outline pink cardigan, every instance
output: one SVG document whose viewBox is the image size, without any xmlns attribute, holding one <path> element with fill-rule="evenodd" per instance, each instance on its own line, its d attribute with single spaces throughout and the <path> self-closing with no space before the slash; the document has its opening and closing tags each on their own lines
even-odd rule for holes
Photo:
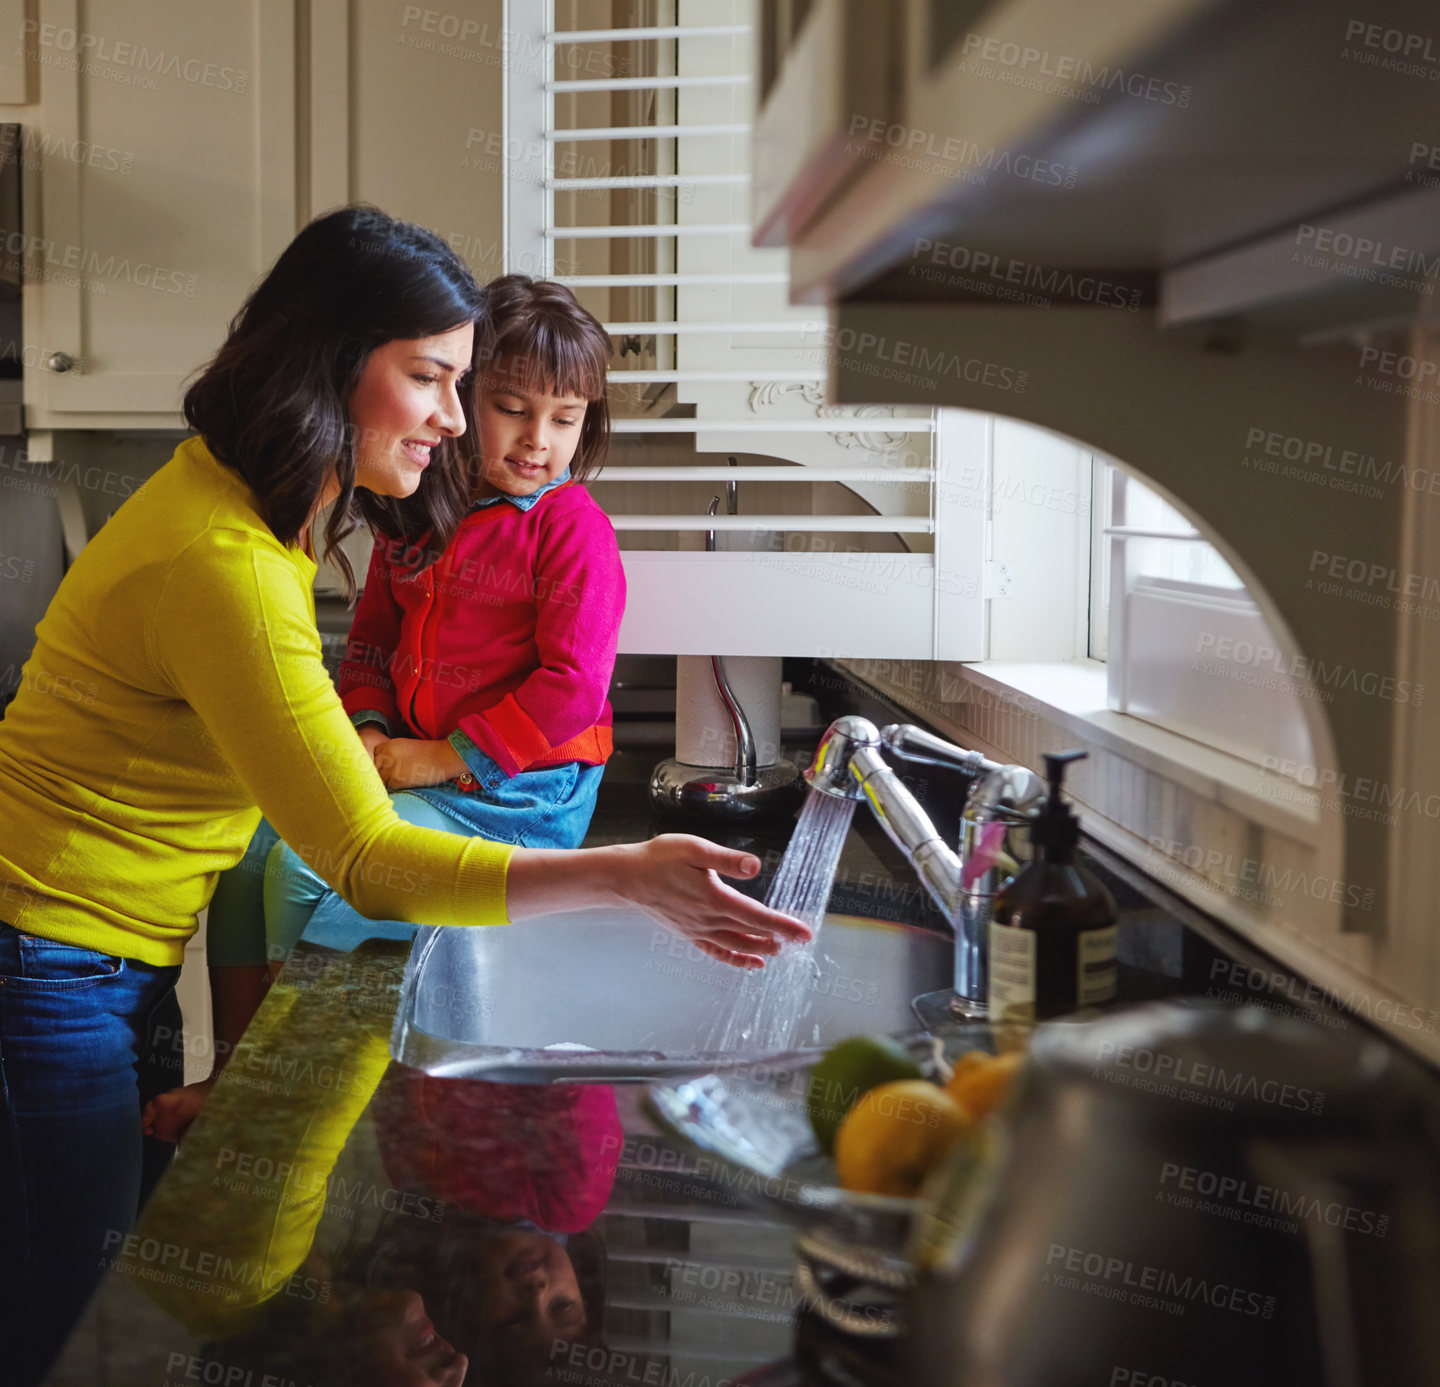
<svg viewBox="0 0 1440 1387">
<path fill-rule="evenodd" d="M 607 698 L 624 606 L 625 582 L 613 526 L 582 485 L 564 482 L 523 509 L 505 500 L 470 512 L 439 561 L 415 574 L 401 564 L 398 544 L 377 541 L 338 682 L 345 711 L 381 713 L 393 734 L 404 724 L 413 734 L 433 741 L 449 737 L 464 757 L 466 739 L 496 762 L 506 774 L 571 761 L 603 765 L 612 750 L 612 712 Z"/>
</svg>

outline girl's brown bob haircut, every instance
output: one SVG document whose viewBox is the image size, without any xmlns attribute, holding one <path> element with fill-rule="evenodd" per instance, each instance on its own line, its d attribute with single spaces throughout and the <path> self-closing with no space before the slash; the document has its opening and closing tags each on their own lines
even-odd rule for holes
<svg viewBox="0 0 1440 1387">
<path fill-rule="evenodd" d="M 572 291 L 560 284 L 511 273 L 486 285 L 487 313 L 477 328 L 474 405 L 477 415 L 479 390 L 488 382 L 508 381 L 538 393 L 581 397 L 588 402 L 571 470 L 572 479 L 582 483 L 599 472 L 607 459 L 610 439 L 610 416 L 605 384 L 611 353 L 611 341 L 600 322 L 579 304 Z M 471 464 L 478 469 L 478 430 L 471 429 L 465 436 L 474 441 Z"/>
</svg>

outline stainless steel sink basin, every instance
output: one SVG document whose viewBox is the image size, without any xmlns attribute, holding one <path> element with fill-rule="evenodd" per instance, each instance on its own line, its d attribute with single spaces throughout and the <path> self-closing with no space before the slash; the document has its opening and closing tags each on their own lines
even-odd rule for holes
<svg viewBox="0 0 1440 1387">
<path fill-rule="evenodd" d="M 759 1051 L 717 1052 L 707 1047 L 730 1011 L 745 974 L 711 959 L 636 911 L 598 910 L 551 916 L 499 928 L 421 927 L 412 948 L 390 1050 L 398 1061 L 434 1074 L 528 1083 L 557 1081 L 628 1082 L 701 1073 L 755 1062 Z M 808 1053 L 854 1033 L 914 1030 L 911 998 L 948 985 L 952 969 L 952 943 L 926 931 L 892 923 L 829 916 L 814 951 L 818 970 L 801 1002 L 798 1053 Z"/>
</svg>

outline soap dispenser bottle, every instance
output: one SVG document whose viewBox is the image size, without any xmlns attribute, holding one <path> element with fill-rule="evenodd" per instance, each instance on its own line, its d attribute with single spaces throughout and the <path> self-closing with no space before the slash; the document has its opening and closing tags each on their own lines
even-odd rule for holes
<svg viewBox="0 0 1440 1387">
<path fill-rule="evenodd" d="M 1044 755 L 1050 797 L 1031 821 L 1029 831 L 1034 850 L 1031 861 L 998 893 L 989 930 L 989 1017 L 992 1022 L 1042 1020 L 1112 1000 L 1116 992 L 1116 904 L 1107 889 L 1075 859 L 1080 835 L 1079 820 L 1062 798 L 1061 787 L 1066 765 L 1087 755 L 1081 750 Z"/>
</svg>

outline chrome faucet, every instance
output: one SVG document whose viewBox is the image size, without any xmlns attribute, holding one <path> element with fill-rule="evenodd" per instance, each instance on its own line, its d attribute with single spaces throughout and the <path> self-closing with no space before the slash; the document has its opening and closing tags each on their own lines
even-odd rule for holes
<svg viewBox="0 0 1440 1387">
<path fill-rule="evenodd" d="M 833 722 L 818 745 L 813 765 L 804 775 L 814 791 L 868 802 L 886 835 L 897 845 L 953 928 L 956 944 L 955 985 L 959 1010 L 972 1017 L 986 1014 L 988 986 L 988 930 L 995 897 L 1029 854 L 1029 846 L 1017 832 L 1046 800 L 1046 782 L 1023 766 L 999 764 L 908 724 L 893 724 L 880 731 L 864 717 L 848 715 Z M 956 768 L 975 777 L 963 807 L 959 851 L 951 849 L 883 755 L 882 748 L 908 761 Z"/>
</svg>

